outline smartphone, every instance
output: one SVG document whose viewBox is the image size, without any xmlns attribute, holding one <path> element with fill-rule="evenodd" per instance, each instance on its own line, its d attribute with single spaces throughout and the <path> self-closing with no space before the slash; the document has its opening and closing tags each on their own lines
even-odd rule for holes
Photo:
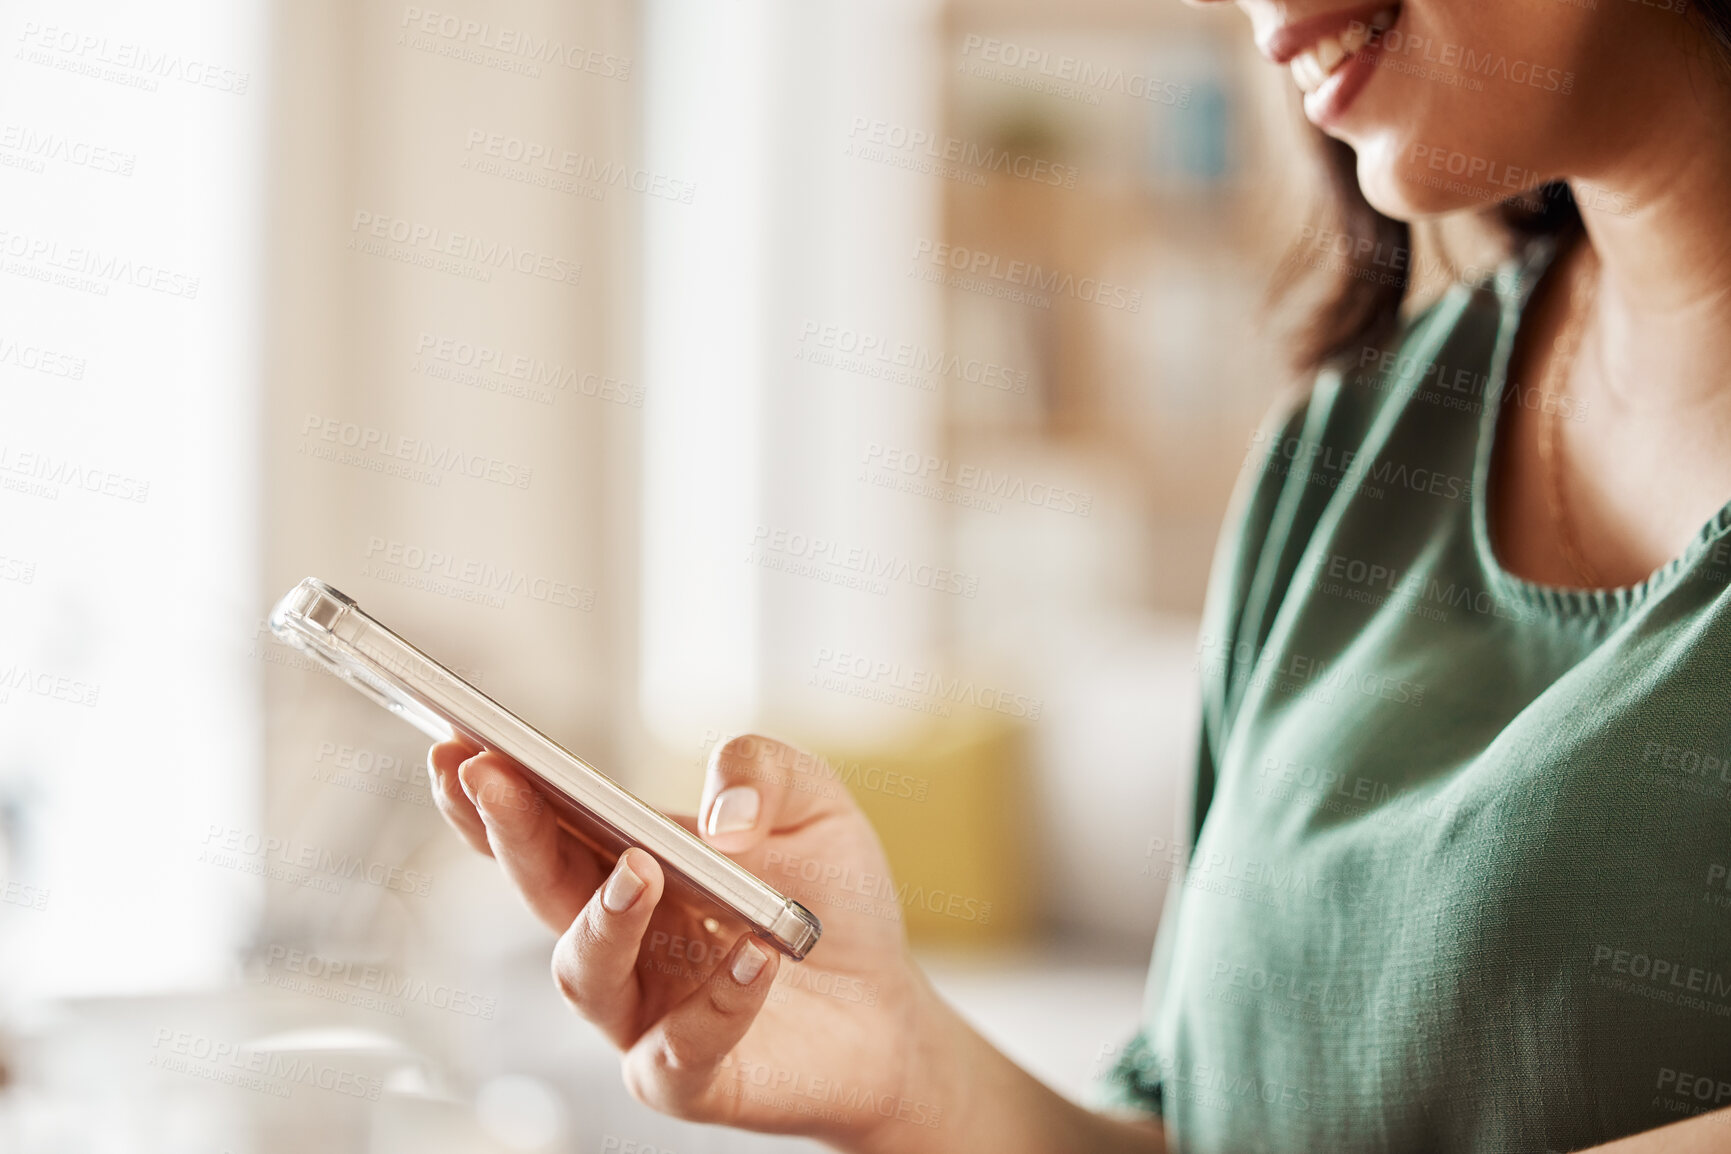
<svg viewBox="0 0 1731 1154">
<path fill-rule="evenodd" d="M 643 848 L 660 862 L 668 879 L 668 895 L 685 901 L 702 915 L 708 932 L 719 935 L 745 928 L 794 960 L 802 960 L 820 938 L 821 924 L 816 916 L 624 789 L 361 610 L 356 602 L 325 582 L 309 577 L 290 590 L 273 609 L 268 622 L 277 639 L 302 651 L 363 694 L 439 741 L 460 737 L 481 748 L 502 753 L 528 772 L 566 829 L 610 862 L 631 845 Z"/>
</svg>

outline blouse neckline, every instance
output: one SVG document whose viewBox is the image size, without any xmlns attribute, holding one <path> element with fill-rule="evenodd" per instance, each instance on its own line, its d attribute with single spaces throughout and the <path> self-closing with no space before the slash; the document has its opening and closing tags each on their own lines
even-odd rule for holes
<svg viewBox="0 0 1731 1154">
<path fill-rule="evenodd" d="M 1493 290 L 1499 301 L 1501 313 L 1475 452 L 1471 504 L 1472 528 L 1476 552 L 1492 592 L 1510 601 L 1562 618 L 1623 616 L 1670 584 L 1684 568 L 1731 528 L 1731 500 L 1700 528 L 1683 551 L 1639 582 L 1624 586 L 1592 588 L 1554 585 L 1523 578 L 1505 569 L 1495 554 L 1489 526 L 1489 482 L 1510 364 L 1528 302 L 1560 253 L 1558 237 L 1540 237 L 1533 241 L 1467 290 Z"/>
</svg>

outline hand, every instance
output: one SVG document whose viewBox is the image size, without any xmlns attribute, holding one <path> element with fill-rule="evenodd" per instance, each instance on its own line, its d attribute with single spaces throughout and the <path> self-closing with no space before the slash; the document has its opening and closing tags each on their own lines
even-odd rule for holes
<svg viewBox="0 0 1731 1154">
<path fill-rule="evenodd" d="M 936 1136 L 944 1121 L 944 1090 L 927 1065 L 929 1031 L 959 1024 L 936 997 L 908 955 L 899 906 L 880 843 L 843 784 L 828 774 L 821 760 L 772 739 L 748 735 L 718 745 L 710 759 L 698 821 L 681 819 L 706 841 L 820 916 L 824 935 L 804 963 L 790 963 L 750 934 L 728 941 L 705 930 L 702 915 L 664 897 L 664 872 L 647 851 L 629 848 L 612 869 L 555 822 L 554 814 L 509 759 L 453 743 L 435 745 L 428 756 L 434 795 L 442 813 L 472 847 L 495 858 L 530 909 L 560 936 L 551 959 L 554 981 L 570 1004 L 622 1050 L 625 1082 L 640 1102 L 683 1119 L 824 1138 L 850 1148 L 917 1149 Z"/>
</svg>

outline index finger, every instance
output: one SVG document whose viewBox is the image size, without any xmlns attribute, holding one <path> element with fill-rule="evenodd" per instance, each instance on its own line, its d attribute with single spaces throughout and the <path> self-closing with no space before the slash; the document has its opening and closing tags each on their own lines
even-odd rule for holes
<svg viewBox="0 0 1731 1154">
<path fill-rule="evenodd" d="M 473 803 L 467 796 L 460 781 L 458 767 L 476 752 L 464 742 L 446 741 L 433 745 L 428 751 L 428 766 L 431 791 L 436 807 L 469 846 L 480 853 L 493 856 L 483 823 Z"/>
<path fill-rule="evenodd" d="M 508 758 L 496 752 L 485 752 L 465 760 L 457 771 L 465 794 L 475 801 L 492 853 L 531 910 L 556 932 L 562 932 L 576 917 L 601 880 L 602 871 L 593 851 L 559 826 L 554 810 Z"/>
</svg>

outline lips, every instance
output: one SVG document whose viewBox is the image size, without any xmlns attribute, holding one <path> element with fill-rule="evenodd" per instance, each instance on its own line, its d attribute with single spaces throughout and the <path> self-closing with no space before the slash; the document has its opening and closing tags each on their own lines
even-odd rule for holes
<svg viewBox="0 0 1731 1154">
<path fill-rule="evenodd" d="M 1307 95 L 1315 93 L 1381 33 L 1392 27 L 1399 17 L 1399 4 L 1378 9 L 1365 17 L 1353 18 L 1349 13 L 1342 27 L 1337 19 L 1335 28 L 1312 27 L 1307 43 L 1301 47 L 1288 36 L 1286 45 L 1288 66 L 1297 85 Z"/>
<path fill-rule="evenodd" d="M 1381 9 L 1399 6 L 1400 0 L 1362 0 L 1351 8 L 1333 10 L 1278 24 L 1256 24 L 1256 40 L 1259 51 L 1273 63 L 1284 65 L 1323 36 L 1337 35 L 1354 22 L 1366 23 Z M 1282 11 L 1287 6 L 1283 3 L 1278 6 Z"/>
</svg>

